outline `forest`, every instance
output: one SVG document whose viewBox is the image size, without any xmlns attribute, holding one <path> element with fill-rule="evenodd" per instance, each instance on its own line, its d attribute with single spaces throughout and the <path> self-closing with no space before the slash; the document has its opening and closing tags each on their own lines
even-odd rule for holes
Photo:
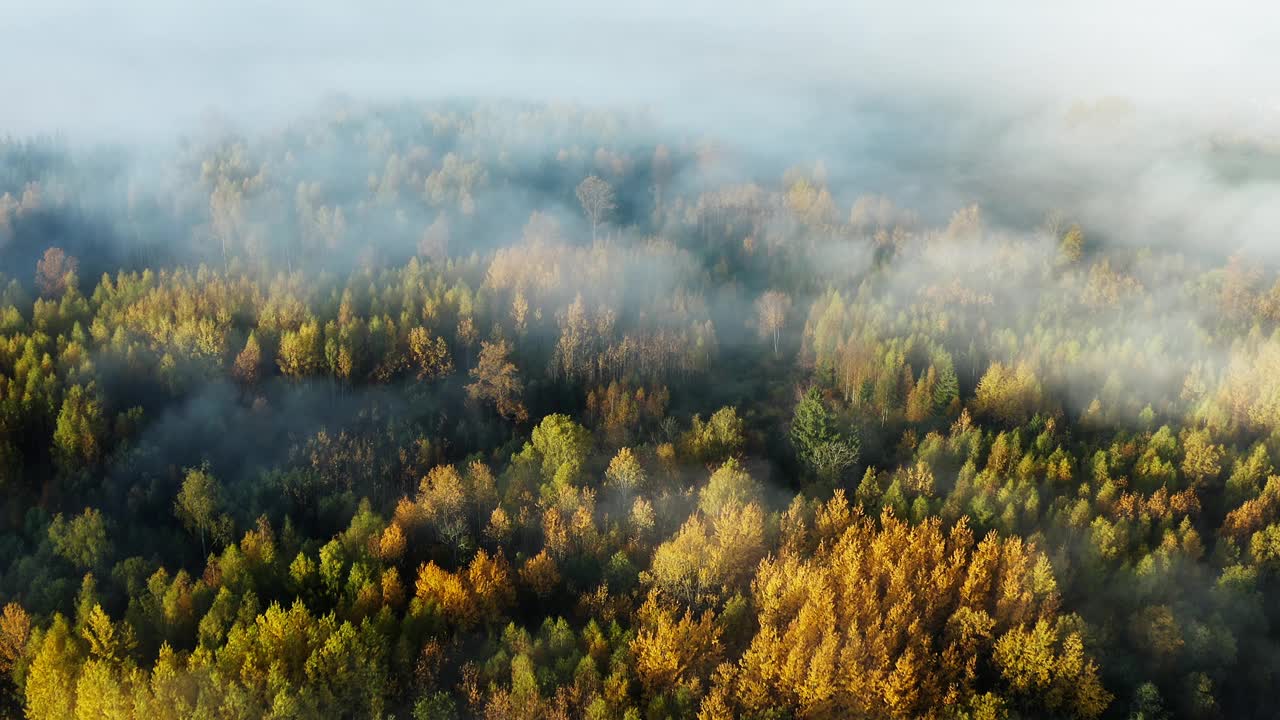
<svg viewBox="0 0 1280 720">
<path fill-rule="evenodd" d="M 219 127 L 186 136 L 151 156 L 49 136 L 0 140 L 0 717 L 43 719 L 296 718 L 689 720 L 759 719 L 1271 718 L 1280 695 L 1280 267 L 1236 246 L 1134 243 L 1064 207 L 1013 207 L 988 200 L 916 207 L 852 182 L 836 156 L 757 162 L 732 142 L 664 124 L 647 112 L 519 101 L 333 102 L 271 130 Z M 1226 136 L 1185 150 L 1238 186 L 1278 151 Z M 1060 117 L 1063 134 L 1126 112 L 1101 104 Z"/>
</svg>

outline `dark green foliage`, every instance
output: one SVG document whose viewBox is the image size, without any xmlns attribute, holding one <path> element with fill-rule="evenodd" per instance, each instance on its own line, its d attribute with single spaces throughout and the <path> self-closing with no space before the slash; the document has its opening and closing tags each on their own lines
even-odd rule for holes
<svg viewBox="0 0 1280 720">
<path fill-rule="evenodd" d="M 828 482 L 838 481 L 857 464 L 861 445 L 856 437 L 844 438 L 834 429 L 835 421 L 825 404 L 820 390 L 815 385 L 807 391 L 796 406 L 790 428 L 790 437 L 798 458 L 803 466 L 816 477 Z"/>
</svg>

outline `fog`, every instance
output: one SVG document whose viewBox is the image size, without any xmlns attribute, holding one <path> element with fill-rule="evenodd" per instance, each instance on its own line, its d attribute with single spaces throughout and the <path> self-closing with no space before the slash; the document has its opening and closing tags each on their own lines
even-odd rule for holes
<svg viewBox="0 0 1280 720">
<path fill-rule="evenodd" d="M 989 216 L 1024 226 L 1058 207 L 1093 231 L 1138 245 L 1183 244 L 1273 255 L 1270 229 L 1280 221 L 1276 173 L 1257 171 L 1260 156 L 1274 159 L 1280 110 L 1280 55 L 1267 42 L 1280 34 L 1280 11 L 1249 1 L 1218 4 L 1211 15 L 1192 2 L 1075 3 L 1068 7 L 1035 7 L 1009 2 L 958 4 L 934 2 L 890 9 L 875 3 L 800 2 L 757 7 L 719 2 L 655 2 L 624 7 L 566 0 L 547 3 L 363 3 L 228 2 L 172 5 L 130 0 L 105 6 L 59 0 L 6 7 L 0 17 L 0 60 L 7 69 L 0 90 L 6 101 L 0 133 L 20 136 L 58 134 L 75 142 L 124 144 L 154 149 L 213 125 L 251 132 L 284 126 L 328 97 L 382 103 L 463 98 L 564 102 L 647 113 L 663 128 L 704 134 L 769 167 L 823 159 L 844 202 L 862 192 L 884 192 L 936 222 L 971 201 L 983 204 Z M 1224 144 L 1247 159 L 1225 178 L 1217 156 Z"/>
<path fill-rule="evenodd" d="M 20 133 L 62 131 L 118 137 L 177 128 L 210 109 L 242 122 L 278 120 L 318 97 L 338 92 L 380 99 L 464 95 L 652 105 L 663 111 L 688 112 L 691 103 L 704 120 L 734 125 L 797 119 L 795 107 L 776 105 L 783 98 L 824 106 L 837 98 L 862 99 L 876 95 L 918 101 L 963 99 L 992 112 L 1036 103 L 1118 96 L 1211 120 L 1261 128 L 1273 122 L 1280 101 L 1273 48 L 1280 13 L 1261 4 L 1235 1 L 1217 5 L 1211 15 L 1189 2 L 1075 3 L 1068 7 L 1034 7 L 1008 2 L 965 4 L 931 2 L 891 10 L 878 3 L 803 2 L 757 6 L 714 2 L 652 2 L 626 7 L 566 0 L 530 5 L 498 2 L 413 4 L 381 0 L 356 6 L 329 2 L 230 2 L 175 5 L 133 0 L 104 5 L 55 0 L 5 7 L 0 58 L 10 70 L 0 82 L 8 102 L 2 129 Z M 759 115 L 735 115 L 745 106 Z"/>
<path fill-rule="evenodd" d="M 316 701 L 317 715 L 468 716 L 432 710 L 466 699 L 469 713 L 513 717 L 511 700 L 532 687 L 524 717 L 744 717 L 757 687 L 777 708 L 753 716 L 838 715 L 858 699 L 820 700 L 806 710 L 744 673 L 754 636 L 779 639 L 764 592 L 839 572 L 796 570 L 795 583 L 754 581 L 762 556 L 820 566 L 848 522 L 846 496 L 859 514 L 968 523 L 1052 554 L 1052 576 L 1004 551 L 997 583 L 974 570 L 950 619 L 886 592 L 880 627 L 959 644 L 794 646 L 834 688 L 891 688 L 918 664 L 949 714 L 1063 716 L 1035 705 L 1089 684 L 1096 656 L 1119 718 L 1132 701 L 1163 698 L 1189 718 L 1262 714 L 1280 680 L 1280 12 L 1255 1 L 1052 3 L 10 0 L 0 5 L 0 717 L 85 715 L 92 682 L 181 676 L 205 706 Z M 235 659 L 273 603 L 362 633 L 341 669 L 331 643 L 288 676 L 268 662 Z M 122 635 L 142 643 L 48 663 L 53 612 L 83 619 L 93 592 L 75 598 L 89 571 Z M 706 667 L 655 684 L 645 633 L 677 637 L 696 619 L 709 635 Z M 483 612 L 454 612 L 438 569 L 472 606 L 476 550 L 511 563 L 513 591 Z M 585 655 L 517 649 L 517 627 L 609 626 L 607 644 L 583 632 Z M 1053 687 L 1018 687 L 1020 628 L 1052 628 Z M 11 609 L 33 613 L 33 645 L 17 655 Z M 764 508 L 730 517 L 705 499 L 738 494 Z M 333 667 L 369 697 L 319 695 Z M 678 619 L 677 634 L 651 632 L 651 606 Z M 836 617 L 806 638 L 862 631 Z M 1098 717 L 1111 698 L 1101 691 L 1076 715 Z"/>
</svg>

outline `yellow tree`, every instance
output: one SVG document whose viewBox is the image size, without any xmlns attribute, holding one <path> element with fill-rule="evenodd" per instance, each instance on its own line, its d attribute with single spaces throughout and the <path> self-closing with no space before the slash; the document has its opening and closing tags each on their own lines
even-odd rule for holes
<svg viewBox="0 0 1280 720">
<path fill-rule="evenodd" d="M 682 613 L 663 604 L 656 594 L 651 594 L 637 613 L 640 623 L 640 628 L 631 644 L 637 675 L 647 691 L 654 693 L 683 689 L 697 696 L 705 690 L 705 682 L 721 658 L 720 628 L 715 622 L 714 614 L 709 610 L 696 617 L 689 609 Z"/>
<path fill-rule="evenodd" d="M 546 600 L 560 583 L 560 574 L 554 560 L 544 548 L 536 555 L 526 561 L 519 571 L 520 580 L 527 586 L 540 598 Z"/>
<path fill-rule="evenodd" d="M 32 663 L 28 671 L 25 689 L 26 715 L 33 720 L 63 720 L 73 717 L 75 679 L 79 671 L 81 656 L 77 643 L 65 618 L 59 614 L 55 616 L 52 625 L 43 635 L 34 650 Z"/>
<path fill-rule="evenodd" d="M 631 448 L 624 447 L 617 452 L 606 470 L 606 481 L 608 485 L 621 493 L 624 497 L 629 498 L 644 486 L 646 479 L 645 472 Z"/>
<path fill-rule="evenodd" d="M 1220 475 L 1225 450 L 1222 445 L 1213 443 L 1207 429 L 1186 432 L 1182 438 L 1185 451 L 1181 469 L 1196 487 Z"/>
<path fill-rule="evenodd" d="M 301 324 L 296 331 L 285 331 L 281 337 L 279 347 L 278 364 L 283 374 L 294 379 L 299 379 L 316 373 L 322 365 L 323 359 L 320 325 L 315 321 L 311 320 Z"/>
<path fill-rule="evenodd" d="M 1056 585 L 1047 559 L 1018 538 L 1002 539 L 993 534 L 976 544 L 964 520 L 945 533 L 937 518 L 912 526 L 887 513 L 877 522 L 849 510 L 841 496 L 818 514 L 828 536 L 843 526 L 836 541 L 824 541 L 815 554 L 784 553 L 761 562 L 752 587 L 760 627 L 736 668 L 719 676 L 713 693 L 742 713 L 777 713 L 814 718 L 875 717 L 942 718 L 948 709 L 989 704 L 976 679 L 994 672 L 1012 701 L 1033 716 L 1065 713 L 1096 718 L 1111 700 L 1098 679 L 1096 665 L 1085 655 L 1079 634 L 1058 622 Z"/>
<path fill-rule="evenodd" d="M 30 635 L 31 627 L 31 620 L 29 614 L 17 603 L 11 602 L 6 604 L 0 616 L 0 674 L 6 674 L 11 671 L 24 652 Z"/>
<path fill-rule="evenodd" d="M 453 363 L 446 344 L 442 337 L 432 338 L 428 330 L 422 327 L 415 327 L 409 332 L 408 343 L 410 357 L 416 370 L 416 376 L 418 380 L 423 380 L 441 377 L 447 375 L 453 371 Z"/>
<path fill-rule="evenodd" d="M 479 363 L 469 372 L 474 381 L 467 386 L 468 394 L 475 400 L 493 404 L 499 414 L 517 422 L 523 422 L 528 419 L 528 413 L 522 402 L 523 386 L 517 367 L 509 358 L 511 347 L 506 341 L 500 340 L 494 343 L 482 342 Z"/>
<path fill-rule="evenodd" d="M 255 332 L 251 332 L 244 348 L 236 357 L 232 371 L 233 376 L 238 382 L 247 387 L 254 387 L 260 379 L 262 358 L 261 349 Z"/>
<path fill-rule="evenodd" d="M 468 523 L 466 489 L 462 477 L 453 465 L 440 465 L 433 468 L 421 482 L 417 499 L 420 517 L 428 522 L 442 540 L 453 550 L 457 550 L 467 533 Z"/>
</svg>

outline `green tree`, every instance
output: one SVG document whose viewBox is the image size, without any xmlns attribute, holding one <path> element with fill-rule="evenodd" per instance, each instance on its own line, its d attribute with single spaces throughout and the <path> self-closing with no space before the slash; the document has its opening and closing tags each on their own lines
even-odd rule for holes
<svg viewBox="0 0 1280 720">
<path fill-rule="evenodd" d="M 54 458 L 64 472 L 72 473 L 93 465 L 100 457 L 102 452 L 101 443 L 104 434 L 105 424 L 101 402 L 93 386 L 85 387 L 74 384 L 66 394 L 57 418 L 53 439 Z"/>
<path fill-rule="evenodd" d="M 591 437 L 588 430 L 564 414 L 554 414 L 545 417 L 532 432 L 531 444 L 540 457 L 543 480 L 549 482 L 561 474 L 571 479 L 577 476 L 586 460 L 591 446 Z"/>
<path fill-rule="evenodd" d="M 713 472 L 708 483 L 699 493 L 699 509 L 709 516 L 716 517 L 729 509 L 743 506 L 751 502 L 759 500 L 762 490 L 761 486 L 754 480 L 737 459 L 731 458 Z"/>
<path fill-rule="evenodd" d="M 933 364 L 937 371 L 937 380 L 933 389 L 933 401 L 935 410 L 944 411 L 951 406 L 952 402 L 959 398 L 959 383 L 951 354 L 945 351 L 940 351 L 934 356 Z"/>
<path fill-rule="evenodd" d="M 90 569 L 99 566 L 109 553 L 110 548 L 107 536 L 105 519 L 99 510 L 87 507 L 82 513 L 68 520 L 60 513 L 55 516 L 47 531 L 55 553 L 71 562 L 81 569 Z"/>
<path fill-rule="evenodd" d="M 693 416 L 690 430 L 682 436 L 681 443 L 684 453 L 695 460 L 706 463 L 722 461 L 740 452 L 745 440 L 744 433 L 744 423 L 739 417 L 735 408 L 726 406 L 715 412 L 707 421 L 703 421 L 700 415 Z"/>
<path fill-rule="evenodd" d="M 821 445 L 835 441 L 837 437 L 830 414 L 823 401 L 821 391 L 814 386 L 809 388 L 795 408 L 790 428 L 790 438 L 800 460 L 808 467 L 812 467 L 812 456 L 816 449 Z"/>
<path fill-rule="evenodd" d="M 447 692 L 435 692 L 418 700 L 413 709 L 413 720 L 455 720 L 459 717 L 455 703 Z"/>
<path fill-rule="evenodd" d="M 837 481 L 845 472 L 857 464 L 860 451 L 860 443 L 856 437 L 845 438 L 834 428 L 834 419 L 824 403 L 820 390 L 816 386 L 810 388 L 796 406 L 790 428 L 790 437 L 800 462 L 809 472 L 826 481 Z"/>
<path fill-rule="evenodd" d="M 220 513 L 223 502 L 223 495 L 221 485 L 207 468 L 193 468 L 187 470 L 182 486 L 175 500 L 174 511 L 176 516 L 190 532 L 198 534 L 201 541 L 202 555 L 207 555 L 207 536 L 212 534 L 218 539 L 225 534 L 229 535 L 230 517 Z"/>
</svg>

